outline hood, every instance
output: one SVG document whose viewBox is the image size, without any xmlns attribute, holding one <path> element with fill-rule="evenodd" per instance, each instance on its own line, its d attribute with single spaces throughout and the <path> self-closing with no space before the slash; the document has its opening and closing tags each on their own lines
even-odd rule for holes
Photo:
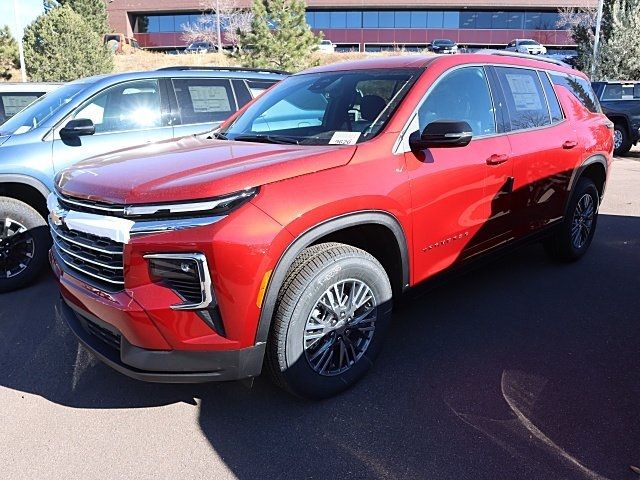
<svg viewBox="0 0 640 480">
<path fill-rule="evenodd" d="M 134 204 L 197 200 L 218 196 L 269 183 L 347 164 L 355 152 L 356 146 L 301 146 L 214 140 L 208 139 L 204 136 L 192 136 L 119 151 L 85 160 L 62 172 L 57 179 L 58 190 L 64 195 L 96 201 L 118 204 Z"/>
</svg>

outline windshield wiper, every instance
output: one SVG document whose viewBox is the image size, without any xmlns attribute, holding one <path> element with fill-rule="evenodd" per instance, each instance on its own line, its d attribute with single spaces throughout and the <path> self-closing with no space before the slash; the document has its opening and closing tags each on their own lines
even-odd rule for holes
<svg viewBox="0 0 640 480">
<path fill-rule="evenodd" d="M 247 134 L 236 136 L 233 140 L 237 141 L 260 142 L 264 143 L 285 144 L 299 144 L 299 140 L 292 137 L 280 136 L 268 135 L 264 135 Z"/>
<path fill-rule="evenodd" d="M 208 139 L 213 139 L 228 140 L 228 139 L 225 134 L 219 132 L 213 131 L 215 132 L 211 132 L 207 138 Z"/>
</svg>

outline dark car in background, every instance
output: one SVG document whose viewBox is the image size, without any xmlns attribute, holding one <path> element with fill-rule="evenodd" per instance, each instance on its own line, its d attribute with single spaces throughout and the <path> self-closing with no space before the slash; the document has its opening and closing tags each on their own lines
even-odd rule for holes
<svg viewBox="0 0 640 480">
<path fill-rule="evenodd" d="M 444 54 L 453 54 L 457 53 L 458 49 L 457 44 L 453 41 L 449 39 L 437 39 L 432 42 L 430 46 L 430 50 L 435 53 Z"/>
<path fill-rule="evenodd" d="M 612 81 L 592 82 L 592 86 L 598 97 L 603 111 L 614 124 L 614 146 L 616 155 L 623 155 L 629 152 L 632 146 L 637 144 L 640 140 L 640 82 Z"/>
</svg>

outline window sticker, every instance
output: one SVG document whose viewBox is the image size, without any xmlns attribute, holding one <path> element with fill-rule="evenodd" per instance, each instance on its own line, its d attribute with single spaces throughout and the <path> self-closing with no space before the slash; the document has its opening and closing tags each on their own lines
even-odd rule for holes
<svg viewBox="0 0 640 480">
<path fill-rule="evenodd" d="M 227 93 L 226 88 L 222 86 L 189 86 L 188 89 L 192 101 L 194 112 L 203 112 L 208 113 L 226 111 L 232 111 Z"/>
<path fill-rule="evenodd" d="M 356 132 L 336 131 L 331 138 L 329 142 L 330 145 L 354 145 L 358 140 L 362 132 Z"/>
<path fill-rule="evenodd" d="M 504 74 L 507 80 L 513 97 L 516 110 L 521 111 L 542 110 L 542 106 L 539 93 L 534 80 L 531 76 L 519 74 Z"/>
</svg>

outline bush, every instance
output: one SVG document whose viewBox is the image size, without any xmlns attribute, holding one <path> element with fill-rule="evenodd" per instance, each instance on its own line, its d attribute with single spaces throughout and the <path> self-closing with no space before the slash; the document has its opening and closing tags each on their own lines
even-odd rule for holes
<svg viewBox="0 0 640 480">
<path fill-rule="evenodd" d="M 5 25 L 5 27 L 0 28 L 0 77 L 8 81 L 11 77 L 10 70 L 19 68 L 19 59 L 18 46 L 16 41 L 11 34 L 9 27 Z"/>
<path fill-rule="evenodd" d="M 301 70 L 310 65 L 311 53 L 316 50 L 319 40 L 310 29 L 305 17 L 305 3 L 301 0 L 254 0 L 252 7 L 253 17 L 250 32 L 238 32 L 240 53 L 239 57 L 241 62 L 244 66 L 256 68 L 273 68 L 291 71 Z"/>
<path fill-rule="evenodd" d="M 92 30 L 80 15 L 66 5 L 51 10 L 50 12 L 40 16 L 25 29 L 24 36 L 25 63 L 28 75 L 34 81 L 68 81 L 87 76 L 111 72 L 113 68 L 113 57 L 103 45 L 101 36 Z"/>
</svg>

